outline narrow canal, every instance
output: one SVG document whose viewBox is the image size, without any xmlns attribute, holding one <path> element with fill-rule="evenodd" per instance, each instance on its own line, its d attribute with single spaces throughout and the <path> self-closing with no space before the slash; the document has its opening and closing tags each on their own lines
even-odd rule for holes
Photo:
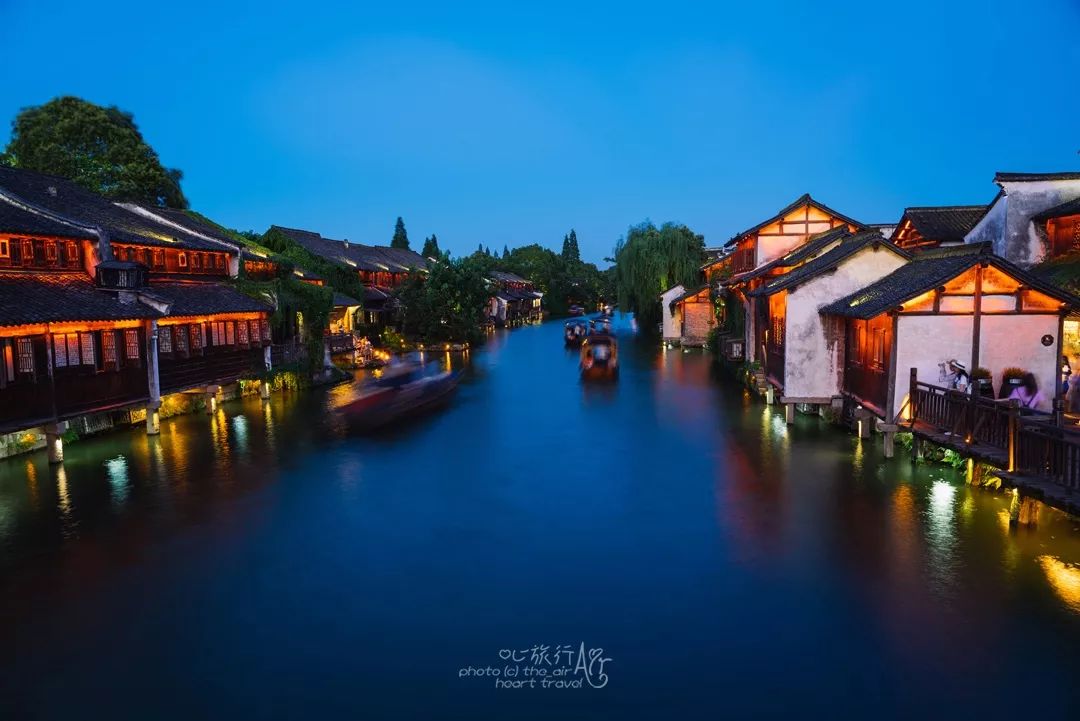
<svg viewBox="0 0 1080 721">
<path fill-rule="evenodd" d="M 470 373 L 452 407 L 403 431 L 377 438 L 352 438 L 326 409 L 343 400 L 349 388 L 224 403 L 216 415 L 166 419 L 159 440 L 133 431 L 71 444 L 63 467 L 49 468 L 41 453 L 0 463 L 0 718 L 313 719 L 650 719 L 912 717 L 1077 717 L 1080 707 L 1080 523 L 1048 512 L 1037 530 L 1008 531 L 1006 498 L 967 487 L 953 470 L 882 459 L 879 447 L 800 416 L 793 427 L 714 372 L 707 357 L 635 342 L 623 318 L 623 374 L 614 387 L 582 387 L 574 355 L 563 350 L 558 322 L 501 334 L 470 359 Z M 469 670 L 506 667 L 539 647 L 581 649 L 603 648 L 603 688 L 496 688 L 496 679 Z"/>
</svg>

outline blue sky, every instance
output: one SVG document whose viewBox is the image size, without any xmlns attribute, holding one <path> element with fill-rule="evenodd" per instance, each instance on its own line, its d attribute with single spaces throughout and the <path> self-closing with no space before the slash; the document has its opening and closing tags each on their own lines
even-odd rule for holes
<svg viewBox="0 0 1080 721">
<path fill-rule="evenodd" d="M 650 3 L 329 3 L 97 3 L 0 1 L 0 35 L 6 55 L 0 86 L 0 116 L 6 124 L 20 109 L 67 93 L 130 110 L 165 164 L 185 171 L 184 190 L 195 208 L 230 226 L 261 231 L 273 223 L 302 227 L 360 242 L 388 243 L 396 216 L 403 215 L 415 246 L 432 231 L 454 253 L 537 242 L 556 247 L 570 227 L 576 228 L 585 259 L 600 261 L 629 226 L 645 219 L 685 222 L 716 245 L 806 192 L 865 223 L 895 221 L 907 205 L 989 202 L 994 171 L 1080 170 L 1080 39 L 1080 0 L 873 3 Z"/>
</svg>

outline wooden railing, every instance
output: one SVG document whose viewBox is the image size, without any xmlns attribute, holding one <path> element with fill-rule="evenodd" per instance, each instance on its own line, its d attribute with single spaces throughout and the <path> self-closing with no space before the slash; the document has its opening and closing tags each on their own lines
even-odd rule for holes
<svg viewBox="0 0 1080 721">
<path fill-rule="evenodd" d="M 1016 400 L 998 400 L 924 383 L 917 381 L 916 370 L 912 369 L 909 396 L 908 418 L 913 429 L 917 426 L 953 436 L 958 443 L 977 444 L 1003 452 L 1008 471 L 1047 479 L 1066 488 L 1080 490 L 1080 432 L 1063 426 L 1061 412 L 1049 413 L 1020 407 Z"/>
<path fill-rule="evenodd" d="M 1072 490 L 1080 490 L 1080 435 L 1045 420 L 1023 419 L 1018 426 L 1014 471 L 1021 474 L 1043 477 Z"/>
<path fill-rule="evenodd" d="M 352 333 L 344 332 L 346 333 L 332 333 L 325 336 L 326 343 L 331 354 L 344 353 L 352 353 L 355 349 L 355 340 Z"/>
</svg>

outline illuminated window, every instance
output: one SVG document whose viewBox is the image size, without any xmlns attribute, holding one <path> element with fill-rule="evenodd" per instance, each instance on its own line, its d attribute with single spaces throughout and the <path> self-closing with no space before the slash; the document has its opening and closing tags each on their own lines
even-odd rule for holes
<svg viewBox="0 0 1080 721">
<path fill-rule="evenodd" d="M 104 363 L 115 365 L 118 359 L 116 344 L 116 334 L 112 331 L 105 331 L 101 333 L 102 339 L 102 354 Z"/>
<path fill-rule="evenodd" d="M 34 256 L 33 253 L 33 245 L 32 241 L 28 239 L 21 240 L 22 263 L 25 265 L 32 265 Z"/>
<path fill-rule="evenodd" d="M 268 320 L 264 318 L 260 322 L 261 336 L 263 341 L 270 341 L 270 333 Z"/>
<path fill-rule="evenodd" d="M 16 342 L 17 344 L 17 350 L 18 372 L 28 374 L 34 372 L 34 363 L 32 342 L 30 338 L 18 338 Z"/>
<path fill-rule="evenodd" d="M 53 334 L 53 350 L 54 366 L 58 368 L 67 366 L 67 352 L 66 339 L 65 335 Z"/>
<path fill-rule="evenodd" d="M 78 243 L 73 242 L 67 242 L 65 245 L 65 252 L 67 263 L 77 263 L 79 259 Z"/>
<path fill-rule="evenodd" d="M 56 242 L 52 241 L 45 242 L 45 251 L 46 259 L 51 262 L 55 262 L 58 257 L 58 250 Z"/>
<path fill-rule="evenodd" d="M 166 326 L 158 329 L 158 348 L 161 353 L 172 353 L 172 332 L 170 327 Z"/>
<path fill-rule="evenodd" d="M 225 343 L 230 346 L 235 344 L 235 322 L 225 322 Z"/>
<path fill-rule="evenodd" d="M 185 253 L 182 252 L 178 254 L 178 266 L 181 268 L 186 268 L 188 263 L 187 262 L 187 257 Z"/>
<path fill-rule="evenodd" d="M 138 330 L 134 329 L 127 329 L 124 331 L 125 353 L 126 360 L 138 360 L 140 357 Z"/>
<path fill-rule="evenodd" d="M 243 321 L 239 321 L 236 326 L 238 342 L 241 345 L 248 345 L 248 336 L 249 338 L 248 329 L 249 327 L 247 322 Z"/>
<path fill-rule="evenodd" d="M 217 257 L 217 266 L 220 270 L 225 268 L 225 256 L 219 254 Z"/>
<path fill-rule="evenodd" d="M 223 344 L 221 328 L 222 324 L 219 322 L 210 323 L 212 342 L 214 346 L 219 346 Z"/>
<path fill-rule="evenodd" d="M 4 355 L 4 368 L 6 372 L 5 377 L 10 380 L 14 380 L 14 364 L 12 348 L 11 344 L 7 341 L 0 341 L 3 347 Z"/>
<path fill-rule="evenodd" d="M 181 326 L 176 327 L 175 339 L 176 351 L 186 354 L 189 346 L 188 341 L 188 335 L 185 327 Z M 167 334 L 171 334 L 170 329 L 166 328 Z"/>
<path fill-rule="evenodd" d="M 250 341 L 253 343 L 258 343 L 260 339 L 260 328 L 258 319 L 249 321 L 250 333 Z"/>
<path fill-rule="evenodd" d="M 191 346 L 194 351 L 203 347 L 203 330 L 201 324 L 193 324 L 191 327 Z"/>
<path fill-rule="evenodd" d="M 153 254 L 153 267 L 157 268 L 161 268 L 165 266 L 165 258 L 164 251 L 160 250 L 156 250 Z"/>
<path fill-rule="evenodd" d="M 80 364 L 80 357 L 79 334 L 76 333 L 66 334 L 67 353 L 68 363 L 71 366 L 75 366 Z"/>
<path fill-rule="evenodd" d="M 79 335 L 83 365 L 95 365 L 95 357 L 94 334 L 90 333 L 83 333 Z M 69 351 L 69 357 L 71 355 Z"/>
<path fill-rule="evenodd" d="M 0 240 L 0 258 L 5 258 L 5 259 L 10 257 L 10 247 L 8 238 L 4 238 Z"/>
<path fill-rule="evenodd" d="M 197 270 L 201 268 L 202 264 L 202 259 L 201 255 L 196 253 L 192 255 L 192 269 Z"/>
</svg>

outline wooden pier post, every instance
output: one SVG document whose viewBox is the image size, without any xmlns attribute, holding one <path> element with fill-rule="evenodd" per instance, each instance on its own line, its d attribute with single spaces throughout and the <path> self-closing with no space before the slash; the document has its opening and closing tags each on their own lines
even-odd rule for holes
<svg viewBox="0 0 1080 721">
<path fill-rule="evenodd" d="M 1008 435 L 1007 440 L 1007 472 L 1016 472 L 1018 462 L 1017 455 L 1018 451 L 1019 429 L 1019 405 L 1017 399 L 1012 399 L 1008 401 L 1009 406 L 1007 431 Z"/>
<path fill-rule="evenodd" d="M 796 409 L 794 403 L 786 403 L 785 406 L 785 421 L 787 425 L 792 425 L 795 421 L 795 413 Z"/>
</svg>

